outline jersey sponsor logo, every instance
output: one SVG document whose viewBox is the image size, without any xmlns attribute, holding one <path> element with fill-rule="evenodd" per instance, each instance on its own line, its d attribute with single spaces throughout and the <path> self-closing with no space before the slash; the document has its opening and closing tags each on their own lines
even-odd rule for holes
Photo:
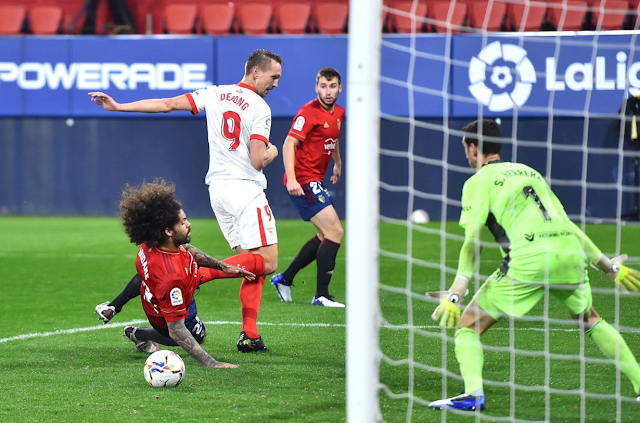
<svg viewBox="0 0 640 423">
<path fill-rule="evenodd" d="M 295 121 L 293 128 L 294 130 L 301 131 L 305 123 L 305 118 L 301 116 L 299 116 Z"/>
<path fill-rule="evenodd" d="M 183 298 L 181 290 L 178 288 L 174 288 L 170 291 L 170 295 L 171 305 L 175 306 L 184 304 L 183 303 Z"/>
<path fill-rule="evenodd" d="M 73 63 L 25 62 L 21 63 L 7 62 L 0 62 L 0 81 L 5 83 L 14 82 L 22 89 L 29 90 L 52 89 L 105 90 L 114 88 L 120 90 L 136 90 L 140 84 L 146 86 L 151 90 L 176 90 L 191 91 L 210 83 L 206 78 L 207 63 L 201 63 L 108 63 Z"/>
<path fill-rule="evenodd" d="M 340 119 L 337 119 L 336 122 L 337 122 L 337 126 L 340 131 L 341 128 L 341 123 Z"/>
<path fill-rule="evenodd" d="M 223 93 L 220 97 L 220 101 L 228 101 L 233 103 L 239 106 L 243 111 L 247 109 L 250 105 L 244 98 L 238 95 L 233 95 L 230 93 Z"/>
<path fill-rule="evenodd" d="M 324 128 L 329 128 L 329 125 L 326 121 L 324 124 Z"/>
<path fill-rule="evenodd" d="M 472 210 L 472 206 L 463 206 L 462 208 L 462 212 L 467 212 L 471 210 Z"/>
<path fill-rule="evenodd" d="M 332 154 L 336 147 L 336 140 L 332 138 L 329 138 L 324 141 L 324 145 L 325 153 L 322 154 L 332 155 Z"/>
<path fill-rule="evenodd" d="M 143 268 L 144 275 L 144 279 L 147 280 L 149 279 L 148 264 L 146 257 L 142 249 L 143 248 L 140 248 L 138 254 L 141 264 Z"/>
<path fill-rule="evenodd" d="M 539 238 L 552 238 L 561 237 L 572 236 L 575 234 L 571 231 L 555 231 L 553 232 L 540 232 L 536 234 Z"/>
</svg>

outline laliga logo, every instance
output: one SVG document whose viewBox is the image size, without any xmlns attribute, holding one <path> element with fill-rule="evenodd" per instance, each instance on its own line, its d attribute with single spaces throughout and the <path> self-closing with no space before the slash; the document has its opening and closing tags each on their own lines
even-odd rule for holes
<svg viewBox="0 0 640 423">
<path fill-rule="evenodd" d="M 502 44 L 498 41 L 494 41 L 481 50 L 477 57 L 473 57 L 469 64 L 469 78 L 470 82 L 469 91 L 478 101 L 487 106 L 490 111 L 499 112 L 522 106 L 528 99 L 532 89 L 532 84 L 537 81 L 535 70 L 524 49 L 512 44 Z M 491 82 L 500 89 L 504 89 L 513 82 L 514 75 L 516 79 L 512 92 L 495 93 L 485 83 L 487 66 L 492 66 L 498 59 L 515 64 L 515 72 L 508 66 L 495 66 L 490 77 Z"/>
</svg>

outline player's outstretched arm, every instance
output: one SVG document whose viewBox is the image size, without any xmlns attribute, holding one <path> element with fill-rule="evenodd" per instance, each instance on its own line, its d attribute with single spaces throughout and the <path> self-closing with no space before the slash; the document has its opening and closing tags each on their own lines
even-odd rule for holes
<svg viewBox="0 0 640 423">
<path fill-rule="evenodd" d="M 440 293 L 433 293 L 427 292 L 426 295 L 430 297 L 435 297 L 440 298 L 440 302 L 432 315 L 432 319 L 436 321 L 440 320 L 440 327 L 447 327 L 451 329 L 460 327 L 460 320 L 461 310 L 460 305 L 468 292 L 467 288 L 472 274 L 475 267 L 475 262 L 476 242 L 471 238 L 466 238 L 460 252 L 458 269 L 456 277 L 450 289 L 447 291 L 445 296 Z"/>
<path fill-rule="evenodd" d="M 255 274 L 241 268 L 227 264 L 210 256 L 191 244 L 184 244 L 185 250 L 191 253 L 199 267 L 204 267 L 219 270 L 228 275 L 235 275 L 239 277 L 243 277 L 251 280 L 255 280 Z"/>
<path fill-rule="evenodd" d="M 155 99 L 149 99 L 128 103 L 119 103 L 114 100 L 107 94 L 100 92 L 90 92 L 91 100 L 109 111 L 132 112 L 157 113 L 166 113 L 178 110 L 184 110 L 191 111 L 192 107 L 186 95 L 182 95 L 171 98 Z"/>
<path fill-rule="evenodd" d="M 616 284 L 621 287 L 622 290 L 626 292 L 631 291 L 636 292 L 640 290 L 640 272 L 623 264 L 627 260 L 628 256 L 625 254 L 621 255 L 610 260 L 611 264 L 609 271 L 604 271 L 607 277 Z M 605 255 L 601 256 L 606 259 Z"/>
<path fill-rule="evenodd" d="M 610 259 L 600 252 L 600 250 L 593 242 L 578 226 L 571 222 L 571 226 L 573 231 L 583 244 L 586 257 L 592 265 L 603 272 L 608 278 L 619 286 L 624 292 L 632 291 L 636 292 L 640 290 L 640 272 L 623 264 L 628 258 L 626 254 Z"/>
<path fill-rule="evenodd" d="M 204 350 L 193 337 L 184 324 L 184 319 L 174 322 L 167 322 L 170 337 L 192 357 L 202 365 L 206 367 L 221 368 L 237 368 L 237 365 L 217 361 Z"/>
</svg>

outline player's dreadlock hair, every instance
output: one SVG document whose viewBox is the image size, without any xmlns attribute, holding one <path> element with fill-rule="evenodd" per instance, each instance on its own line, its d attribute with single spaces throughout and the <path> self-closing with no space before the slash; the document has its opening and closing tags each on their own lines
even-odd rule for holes
<svg viewBox="0 0 640 423">
<path fill-rule="evenodd" d="M 127 184 L 122 193 L 122 198 L 119 204 L 124 230 L 132 243 L 139 245 L 145 242 L 149 244 L 162 244 L 164 240 L 165 229 L 174 227 L 179 221 L 179 213 L 182 208 L 181 203 L 174 198 L 175 192 L 175 185 L 168 185 L 161 177 L 149 182 L 144 181 L 140 187 L 133 187 Z"/>
<path fill-rule="evenodd" d="M 482 135 L 497 138 L 502 138 L 502 132 L 500 126 L 494 120 L 488 119 L 482 119 L 482 121 L 478 120 L 470 123 L 461 129 L 464 133 L 465 141 L 468 144 L 476 144 L 478 147 L 478 138 L 480 127 L 482 125 Z M 481 153 L 485 155 L 492 154 L 498 154 L 501 149 L 502 143 L 491 140 L 483 139 Z"/>
<path fill-rule="evenodd" d="M 316 77 L 316 86 L 318 83 L 320 78 L 323 77 L 329 80 L 337 79 L 338 84 L 340 85 L 341 83 L 341 77 L 339 73 L 336 69 L 328 67 L 321 69 L 318 73 Z"/>
<path fill-rule="evenodd" d="M 245 68 L 245 76 L 250 75 L 252 70 L 256 66 L 263 71 L 266 71 L 269 67 L 271 60 L 273 60 L 282 65 L 283 63 L 283 59 L 279 54 L 273 53 L 265 49 L 258 49 L 253 52 L 246 63 Z"/>
</svg>

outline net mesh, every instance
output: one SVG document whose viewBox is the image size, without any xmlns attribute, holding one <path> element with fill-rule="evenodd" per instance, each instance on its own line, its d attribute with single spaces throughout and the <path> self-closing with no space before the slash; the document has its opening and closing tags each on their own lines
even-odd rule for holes
<svg viewBox="0 0 640 423">
<path fill-rule="evenodd" d="M 465 390 L 455 356 L 453 332 L 443 330 L 429 318 L 439 300 L 426 297 L 425 292 L 446 290 L 454 280 L 464 233 L 457 223 L 460 214 L 462 185 L 476 170 L 470 169 L 461 144 L 463 126 L 478 118 L 496 119 L 502 127 L 505 142 L 501 154 L 503 160 L 526 163 L 542 174 L 571 217 L 610 258 L 622 252 L 630 255 L 629 265 L 638 268 L 640 253 L 635 239 L 638 231 L 638 142 L 630 97 L 640 94 L 636 11 L 626 2 L 582 2 L 570 0 L 555 2 L 486 2 L 476 1 L 429 2 L 415 1 L 384 2 L 381 76 L 380 214 L 380 298 L 382 321 L 380 332 L 380 404 L 383 421 L 460 421 L 459 411 L 433 412 L 427 408 L 431 401 L 458 395 Z M 569 317 L 563 305 L 545 294 L 543 300 L 524 318 L 504 318 L 481 337 L 484 353 L 483 380 L 488 410 L 473 415 L 469 421 L 633 421 L 638 415 L 633 385 Z M 603 318 L 620 331 L 634 354 L 640 354 L 640 325 L 633 311 L 639 295 L 624 295 L 598 272 L 589 270 L 595 307 Z M 489 232 L 480 235 L 481 260 L 469 288 L 465 304 L 501 262 L 501 255 Z"/>
</svg>

